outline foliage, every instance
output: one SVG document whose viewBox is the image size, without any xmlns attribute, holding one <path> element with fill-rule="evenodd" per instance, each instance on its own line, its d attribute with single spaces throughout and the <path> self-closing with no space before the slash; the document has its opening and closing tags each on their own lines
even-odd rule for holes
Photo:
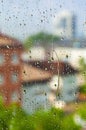
<svg viewBox="0 0 86 130">
<path fill-rule="evenodd" d="M 80 85 L 79 92 L 85 94 L 86 94 L 86 84 L 85 84 L 81 86 Z"/>
<path fill-rule="evenodd" d="M 61 127 L 62 119 L 64 116 L 64 112 L 63 111 L 58 109 L 58 110 L 54 108 L 53 107 L 50 111 L 46 112 L 40 111 L 34 114 L 34 118 L 35 116 L 34 121 L 35 129 L 33 130 L 59 130 L 57 129 L 61 130 Z"/>
<path fill-rule="evenodd" d="M 81 127 L 75 124 L 74 119 L 74 115 L 72 114 L 68 115 L 65 115 L 67 116 L 63 119 L 62 126 L 62 130 L 81 130 Z"/>
<path fill-rule="evenodd" d="M 63 120 L 62 123 L 62 129 L 67 130 L 82 130 L 82 129 L 84 125 L 83 121 L 85 121 L 85 127 L 86 125 L 86 103 L 78 103 L 76 108 L 74 112 L 70 114 L 67 114 Z M 75 115 L 79 116 L 80 118 L 79 120 L 77 117 L 77 125 L 74 119 Z M 81 121 L 80 122 L 80 120 L 81 120 Z"/>
<path fill-rule="evenodd" d="M 28 130 L 29 129 L 30 130 L 29 126 L 30 127 L 28 116 L 21 108 L 17 106 L 12 106 L 14 107 L 9 108 L 11 115 L 11 116 L 8 126 L 9 130 L 25 130 L 23 129 Z"/>
<path fill-rule="evenodd" d="M 28 129 L 31 130 L 33 130 L 28 128 L 30 127 L 31 129 L 30 125 L 31 126 L 29 122 L 28 116 L 20 107 L 15 105 L 11 105 L 10 107 L 6 107 L 2 104 L 0 104 L 0 130 L 3 130 L 1 129 L 6 130 L 25 130 L 23 129 L 28 130 Z"/>
<path fill-rule="evenodd" d="M 80 115 L 81 118 L 85 120 L 86 120 L 86 104 L 84 102 L 83 104 L 85 105 L 81 105 L 79 109 L 76 111 L 76 114 Z"/>
<path fill-rule="evenodd" d="M 86 82 L 86 64 L 84 58 L 81 58 L 79 62 L 80 66 L 80 70 L 83 75 L 85 79 Z"/>
<path fill-rule="evenodd" d="M 61 39 L 57 36 L 50 34 L 42 32 L 39 32 L 39 33 L 32 35 L 26 39 L 24 44 L 26 49 L 30 48 L 32 46 L 38 44 L 36 43 L 40 43 L 42 45 L 46 45 L 46 43 L 50 43 L 55 42 Z"/>
<path fill-rule="evenodd" d="M 80 70 L 82 75 L 83 75 L 85 82 L 81 87 L 80 85 L 79 92 L 82 93 L 86 94 L 86 64 L 84 58 L 81 58 L 79 62 L 80 64 Z"/>
<path fill-rule="evenodd" d="M 74 119 L 74 114 L 65 115 L 65 111 L 64 113 L 63 110 L 52 108 L 51 110 L 47 112 L 41 111 L 37 112 L 33 115 L 34 129 L 35 130 L 64 130 L 62 129 L 67 130 L 81 130 L 81 126 L 75 124 Z"/>
<path fill-rule="evenodd" d="M 0 130 L 29 130 L 64 130 L 62 129 L 67 130 L 81 130 L 81 127 L 75 124 L 75 123 L 73 119 L 73 114 L 65 115 L 65 112 L 63 110 L 52 108 L 49 110 L 48 111 L 40 110 L 36 112 L 31 115 L 27 114 L 21 107 L 17 106 L 14 104 L 8 107 L 6 107 L 2 104 L 4 103 L 0 103 Z M 79 109 L 77 113 L 81 114 L 81 115 L 85 120 L 86 111 L 84 107 L 84 110 L 80 111 Z"/>
</svg>

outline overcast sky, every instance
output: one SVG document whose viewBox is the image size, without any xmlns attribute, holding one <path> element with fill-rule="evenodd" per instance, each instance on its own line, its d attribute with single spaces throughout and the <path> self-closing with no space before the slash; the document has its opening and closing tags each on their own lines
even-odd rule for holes
<svg viewBox="0 0 86 130">
<path fill-rule="evenodd" d="M 39 31 L 44 31 L 53 32 L 53 26 L 52 22 L 55 16 L 55 15 L 64 10 L 67 10 L 73 12 L 77 17 L 77 23 L 78 31 L 78 35 L 81 35 L 85 33 L 86 32 L 85 28 L 86 20 L 86 0 L 0 0 L 0 28 L 1 32 L 2 32 L 15 37 L 23 40 L 28 36 Z"/>
</svg>

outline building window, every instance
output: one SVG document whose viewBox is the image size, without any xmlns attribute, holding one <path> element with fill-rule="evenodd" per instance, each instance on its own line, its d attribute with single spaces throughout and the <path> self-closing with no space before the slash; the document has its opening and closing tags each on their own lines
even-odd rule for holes
<svg viewBox="0 0 86 130">
<path fill-rule="evenodd" d="M 4 77 L 1 73 L 0 75 L 0 84 L 1 86 L 4 82 Z"/>
<path fill-rule="evenodd" d="M 15 53 L 13 54 L 12 54 L 11 58 L 12 62 L 11 60 L 12 64 L 16 64 L 15 65 L 19 63 L 19 58 L 17 54 Z"/>
<path fill-rule="evenodd" d="M 12 102 L 17 102 L 18 100 L 18 96 L 17 92 L 13 92 L 15 93 L 12 93 L 12 98 L 11 96 L 12 100 L 11 98 Z"/>
<path fill-rule="evenodd" d="M 12 83 L 17 83 L 18 81 L 18 73 L 14 73 L 11 75 L 11 79 Z"/>
<path fill-rule="evenodd" d="M 4 55 L 2 54 L 0 54 L 0 65 L 3 65 L 4 61 Z"/>
</svg>

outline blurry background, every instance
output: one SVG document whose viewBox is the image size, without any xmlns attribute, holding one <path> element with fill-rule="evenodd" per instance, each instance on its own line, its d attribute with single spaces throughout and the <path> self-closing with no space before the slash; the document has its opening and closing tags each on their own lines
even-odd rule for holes
<svg viewBox="0 0 86 130">
<path fill-rule="evenodd" d="M 82 130 L 86 130 L 86 0 L 37 0 L 0 0 L 0 112 L 0 130 L 35 130 Z"/>
<path fill-rule="evenodd" d="M 58 101 L 62 103 L 62 105 L 73 102 L 78 100 L 81 101 L 85 101 L 86 97 L 82 95 L 80 97 L 80 90 L 83 91 L 85 95 L 85 82 L 86 49 L 86 18 L 85 13 L 86 9 L 86 2 L 85 0 L 82 2 L 81 0 L 77 1 L 73 0 L 67 1 L 69 0 L 24 0 L 20 1 L 16 0 L 11 1 L 11 0 L 5 1 L 7 0 L 0 0 L 0 31 L 2 35 L 6 34 L 12 37 L 19 39 L 24 49 L 21 55 L 21 60 L 23 65 L 21 79 L 23 92 L 22 97 L 23 103 L 23 107 L 29 111 L 31 108 L 37 109 L 40 107 L 48 108 L 51 105 L 58 107 Z M 15 53 L 15 56 L 13 57 L 14 61 L 18 63 L 18 58 Z M 13 79 L 16 84 L 17 81 L 14 75 Z M 14 93 L 13 97 L 16 98 L 16 93 Z M 1 77 L 1 82 L 5 79 Z M 80 86 L 84 86 L 82 90 Z M 3 58 L 1 55 L 1 61 Z"/>
</svg>

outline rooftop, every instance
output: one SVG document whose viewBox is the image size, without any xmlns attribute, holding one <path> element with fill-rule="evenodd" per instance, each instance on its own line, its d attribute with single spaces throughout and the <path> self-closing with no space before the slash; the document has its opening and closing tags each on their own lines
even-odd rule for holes
<svg viewBox="0 0 86 130">
<path fill-rule="evenodd" d="M 58 72 L 60 76 L 74 74 L 78 72 L 79 71 L 75 70 L 72 66 L 67 63 L 59 62 L 59 66 L 58 67 L 58 62 L 54 62 L 48 63 L 48 61 L 30 61 L 27 63 L 23 63 L 22 68 L 22 82 L 25 83 L 41 82 L 48 81 L 54 76 L 52 75 L 58 75 Z"/>
<path fill-rule="evenodd" d="M 22 43 L 16 39 L 4 34 L 0 33 L 0 46 L 8 46 L 6 45 L 11 46 L 22 46 Z"/>
<path fill-rule="evenodd" d="M 52 76 L 53 75 L 49 72 L 47 72 L 38 68 L 35 67 L 24 63 L 22 69 L 22 81 L 23 83 L 27 82 L 25 83 L 30 82 L 39 82 L 42 81 L 40 82 L 44 81 L 48 81 Z"/>
<path fill-rule="evenodd" d="M 56 61 L 50 61 L 44 60 L 46 61 L 28 61 L 28 65 L 29 64 L 44 71 L 47 72 L 49 72 L 53 75 L 55 75 L 59 73 L 62 77 L 62 75 L 67 75 L 77 73 L 78 71 L 72 67 L 69 63 L 65 62 L 61 62 L 60 60 L 60 62 Z"/>
</svg>

